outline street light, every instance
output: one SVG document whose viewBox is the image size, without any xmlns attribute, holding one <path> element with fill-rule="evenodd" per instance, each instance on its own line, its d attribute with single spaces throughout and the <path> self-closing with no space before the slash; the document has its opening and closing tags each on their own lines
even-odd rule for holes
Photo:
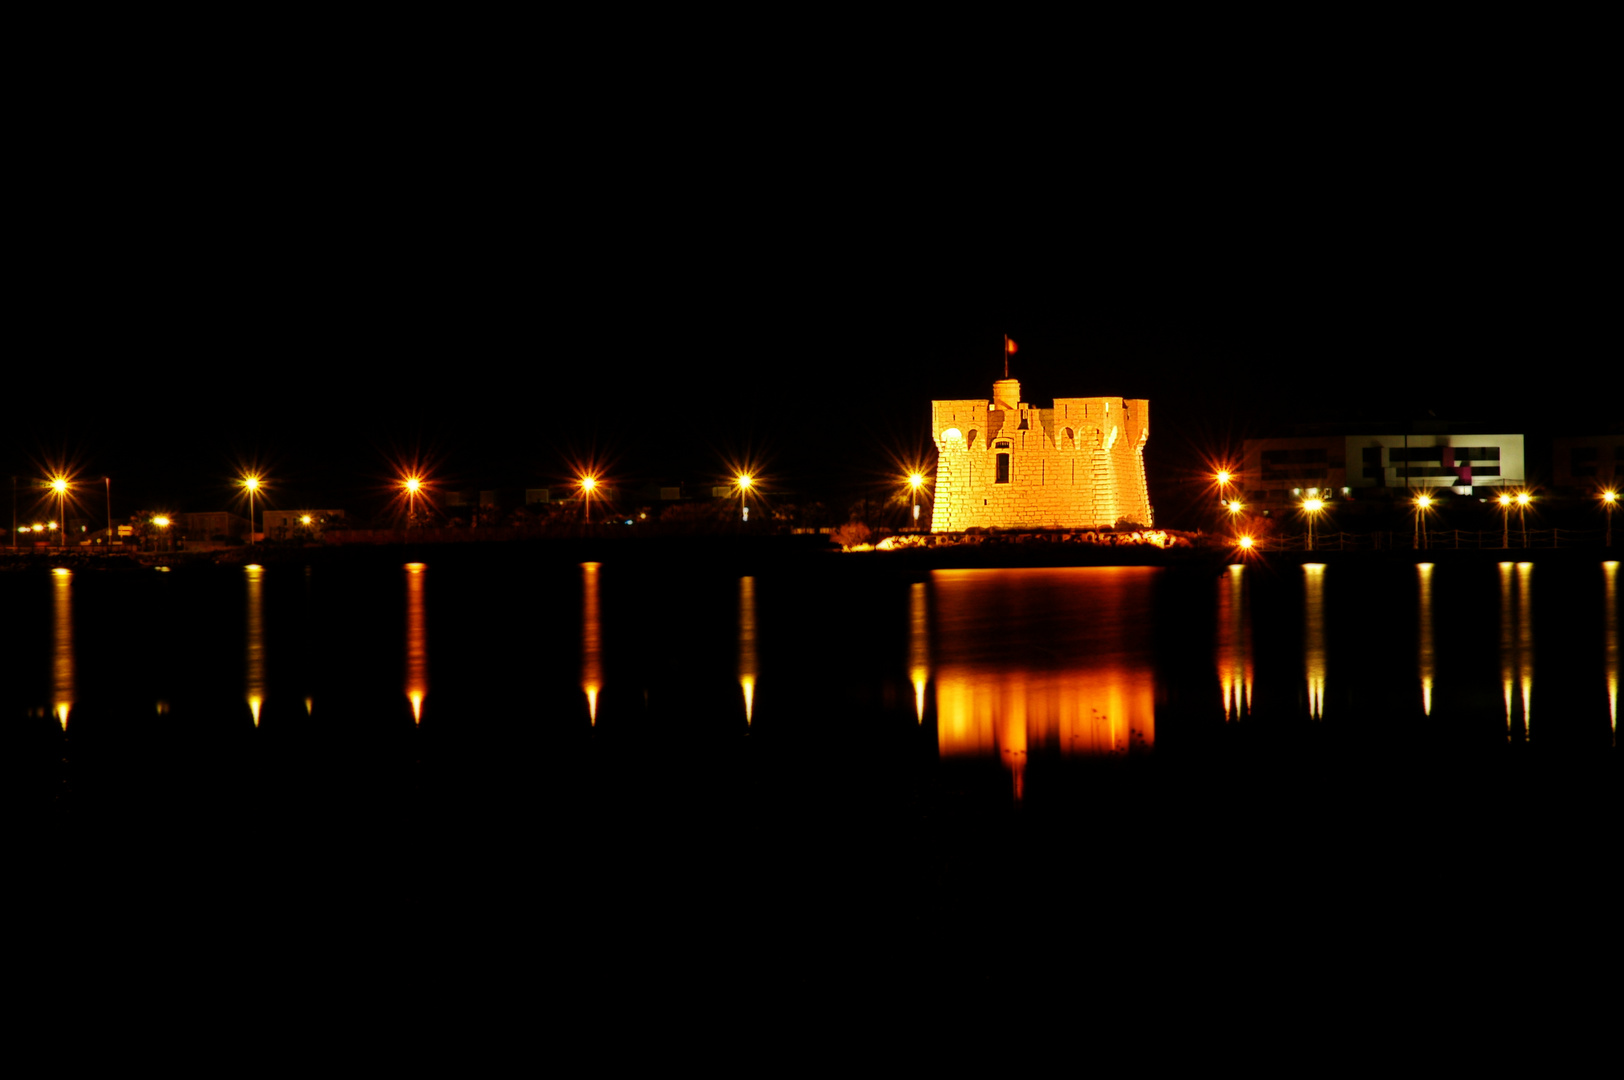
<svg viewBox="0 0 1624 1080">
<path fill-rule="evenodd" d="M 241 482 L 248 494 L 250 506 L 250 517 L 249 544 L 253 545 L 255 532 L 254 521 L 255 516 L 254 503 L 254 495 L 259 490 L 261 483 L 261 477 L 251 474 L 244 477 Z"/>
<path fill-rule="evenodd" d="M 1513 501 L 1510 495 L 1503 493 L 1496 499 L 1503 511 L 1503 526 L 1502 545 L 1503 549 L 1509 548 L 1509 510 Z"/>
<path fill-rule="evenodd" d="M 1605 544 L 1608 548 L 1612 546 L 1611 517 L 1613 509 L 1618 500 L 1618 495 L 1616 491 L 1608 489 L 1601 493 L 1606 519 L 1606 533 Z"/>
<path fill-rule="evenodd" d="M 598 479 L 594 476 L 589 474 L 580 477 L 579 484 L 583 497 L 583 519 L 586 524 L 590 524 L 590 500 L 598 485 Z"/>
<path fill-rule="evenodd" d="M 1519 518 L 1522 537 L 1522 546 L 1525 550 L 1528 546 L 1525 511 L 1531 500 L 1531 496 L 1526 492 L 1519 492 L 1515 497 L 1519 512 Z"/>
<path fill-rule="evenodd" d="M 1315 519 L 1319 513 L 1325 509 L 1325 501 L 1317 497 L 1311 496 L 1303 500 L 1302 507 L 1308 516 L 1307 550 L 1312 551 L 1314 543 L 1314 533 Z"/>
<path fill-rule="evenodd" d="M 920 508 L 918 502 L 918 493 L 925 481 L 925 477 L 920 472 L 915 472 L 909 475 L 908 481 L 911 491 L 913 528 L 918 531 Z"/>
<path fill-rule="evenodd" d="M 157 515 L 152 520 L 151 524 L 160 530 L 160 535 L 166 542 L 162 545 L 165 550 L 167 550 L 168 529 L 171 523 L 171 519 L 164 515 Z"/>
<path fill-rule="evenodd" d="M 736 478 L 735 483 L 739 490 L 741 499 L 741 522 L 748 522 L 748 508 L 745 499 L 753 484 L 753 478 L 747 473 L 739 473 Z"/>
<path fill-rule="evenodd" d="M 424 485 L 422 478 L 416 475 L 409 475 L 401 482 L 408 500 L 408 515 L 407 528 L 409 529 L 416 514 L 416 501 L 423 489 Z"/>
<path fill-rule="evenodd" d="M 1235 474 L 1227 468 L 1221 468 L 1214 474 L 1213 479 L 1217 487 L 1220 507 L 1230 511 L 1232 524 L 1237 511 L 1233 508 L 1238 501 L 1230 491 L 1235 479 Z"/>
<path fill-rule="evenodd" d="M 63 522 L 61 546 L 65 548 L 67 533 L 65 510 L 65 497 L 70 488 L 70 483 L 68 479 L 60 474 L 51 479 L 50 484 L 51 489 L 56 495 L 59 506 L 59 519 Z"/>
<path fill-rule="evenodd" d="M 1418 494 L 1413 501 L 1416 508 L 1416 537 L 1415 546 L 1425 550 L 1428 546 L 1428 539 L 1425 524 L 1425 516 L 1434 501 L 1428 494 Z"/>
</svg>

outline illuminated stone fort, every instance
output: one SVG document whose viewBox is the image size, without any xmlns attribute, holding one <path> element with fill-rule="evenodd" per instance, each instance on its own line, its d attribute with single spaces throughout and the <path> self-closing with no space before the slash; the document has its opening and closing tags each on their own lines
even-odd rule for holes
<svg viewBox="0 0 1624 1080">
<path fill-rule="evenodd" d="M 1144 526 L 1153 525 L 1142 452 L 1148 438 L 1148 400 L 1098 397 L 1055 399 L 1053 407 L 1037 409 L 1022 401 L 1019 380 L 1007 378 L 994 382 L 993 399 L 932 401 L 933 436 L 938 452 L 932 532 L 960 531 L 973 527 L 1028 528 L 1085 528 L 1110 526 L 1123 519 Z"/>
</svg>

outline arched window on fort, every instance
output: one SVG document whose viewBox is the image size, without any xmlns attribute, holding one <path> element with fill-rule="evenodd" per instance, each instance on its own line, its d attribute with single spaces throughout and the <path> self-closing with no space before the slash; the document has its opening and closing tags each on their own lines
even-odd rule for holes
<svg viewBox="0 0 1624 1080">
<path fill-rule="evenodd" d="M 995 444 L 997 451 L 995 462 L 996 466 L 995 483 L 1002 484 L 1009 483 L 1011 476 L 1011 465 L 1009 449 L 1011 444 L 1007 441 L 1000 441 Z"/>
<path fill-rule="evenodd" d="M 1074 433 L 1072 428 L 1067 427 L 1063 429 L 1061 447 L 1068 449 L 1075 449 L 1076 446 Z"/>
<path fill-rule="evenodd" d="M 967 447 L 973 449 L 978 432 L 973 428 L 969 430 L 966 443 Z"/>
</svg>

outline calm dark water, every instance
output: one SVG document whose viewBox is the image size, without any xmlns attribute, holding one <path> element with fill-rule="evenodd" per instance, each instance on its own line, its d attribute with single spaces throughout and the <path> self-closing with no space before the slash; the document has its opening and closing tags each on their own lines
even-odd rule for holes
<svg viewBox="0 0 1624 1080">
<path fill-rule="evenodd" d="M 1594 562 L 1240 566 L 1203 570 L 1142 567 L 895 572 L 890 563 L 828 560 L 748 575 L 652 564 L 486 564 L 446 562 L 101 573 L 12 573 L 0 578 L 0 705 L 13 784 L 29 814 L 45 819 L 259 822 L 264 827 L 498 830 L 601 835 L 605 828 L 751 836 L 780 825 L 810 836 L 985 828 L 1013 813 L 1073 822 L 1107 812 L 1128 823 L 1269 798 L 1327 798 L 1388 784 L 1422 805 L 1470 773 L 1498 792 L 1524 760 L 1555 790 L 1612 784 L 1619 672 L 1617 564 Z"/>
</svg>

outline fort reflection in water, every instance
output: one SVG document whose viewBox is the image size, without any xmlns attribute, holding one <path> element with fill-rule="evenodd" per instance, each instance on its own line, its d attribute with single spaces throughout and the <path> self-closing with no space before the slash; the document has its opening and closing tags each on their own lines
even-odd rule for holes
<svg viewBox="0 0 1624 1080">
<path fill-rule="evenodd" d="M 942 756 L 999 756 L 1013 772 L 1019 797 L 1027 755 L 1044 751 L 1067 755 L 1114 755 L 1152 746 L 1154 739 L 1154 667 L 1151 638 L 1150 595 L 1157 569 L 1140 567 L 940 571 L 933 573 L 937 665 L 934 673 L 939 749 Z"/>
</svg>

